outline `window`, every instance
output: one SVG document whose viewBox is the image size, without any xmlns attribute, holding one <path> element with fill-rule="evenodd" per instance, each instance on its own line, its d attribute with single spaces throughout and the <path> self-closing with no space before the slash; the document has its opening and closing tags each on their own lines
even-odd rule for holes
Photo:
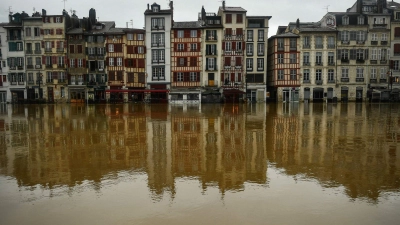
<svg viewBox="0 0 400 225">
<path fill-rule="evenodd" d="M 309 65 L 310 61 L 309 62 L 310 57 L 310 53 L 308 52 L 304 52 L 303 55 L 303 64 L 305 65 Z"/>
<path fill-rule="evenodd" d="M 246 59 L 246 70 L 248 71 L 252 71 L 253 69 L 253 59 L 250 58 L 251 59 L 247 58 L 249 59 Z"/>
<path fill-rule="evenodd" d="M 334 80 L 334 70 L 333 69 L 329 69 L 328 72 L 328 82 L 332 83 Z"/>
<path fill-rule="evenodd" d="M 215 55 L 216 53 L 216 46 L 215 44 L 213 45 L 206 45 L 206 55 Z"/>
<path fill-rule="evenodd" d="M 41 64 L 41 57 L 36 57 L 35 60 L 35 65 L 40 66 Z"/>
<path fill-rule="evenodd" d="M 110 52 L 114 52 L 114 44 L 109 44 L 108 47 L 108 51 Z"/>
<path fill-rule="evenodd" d="M 109 58 L 109 66 L 114 66 L 114 58 Z"/>
<path fill-rule="evenodd" d="M 191 44 L 190 45 L 191 51 L 197 51 L 197 44 L 193 43 Z"/>
<path fill-rule="evenodd" d="M 122 66 L 122 58 L 117 58 L 117 66 Z"/>
<path fill-rule="evenodd" d="M 190 57 L 190 66 L 193 67 L 197 66 L 197 57 Z"/>
<path fill-rule="evenodd" d="M 262 43 L 258 43 L 257 48 L 257 52 L 259 56 L 265 55 L 264 54 L 264 44 Z M 242 42 L 237 42 L 240 43 Z"/>
<path fill-rule="evenodd" d="M 197 30 L 191 30 L 190 33 L 190 37 L 194 38 L 197 37 Z"/>
<path fill-rule="evenodd" d="M 322 81 L 322 70 L 321 69 L 317 69 L 316 72 L 316 81 Z"/>
<path fill-rule="evenodd" d="M 137 40 L 144 40 L 144 35 L 142 34 L 137 34 Z"/>
<path fill-rule="evenodd" d="M 243 14 L 236 14 L 236 23 L 243 23 Z"/>
<path fill-rule="evenodd" d="M 140 54 L 144 54 L 144 47 L 142 46 L 138 46 L 137 49 L 137 53 Z"/>
<path fill-rule="evenodd" d="M 334 52 L 328 52 L 328 65 L 334 65 Z"/>
<path fill-rule="evenodd" d="M 264 40 L 264 30 L 258 30 L 258 41 L 259 41 L 263 42 Z"/>
<path fill-rule="evenodd" d="M 178 30 L 177 33 L 177 38 L 184 38 L 184 31 L 182 30 Z"/>
<path fill-rule="evenodd" d="M 284 80 L 284 70 L 278 70 L 278 80 Z"/>
<path fill-rule="evenodd" d="M 250 56 L 253 55 L 253 45 L 254 44 L 250 43 L 245 44 L 247 45 L 246 50 L 246 54 Z"/>
<path fill-rule="evenodd" d="M 99 47 L 101 48 L 97 48 L 97 55 L 101 56 L 104 55 L 105 52 L 105 48 Z"/>
<path fill-rule="evenodd" d="M 376 79 L 377 75 L 377 69 L 375 67 L 371 67 L 370 78 L 371 79 Z"/>
<path fill-rule="evenodd" d="M 335 48 L 335 37 L 331 36 L 329 36 L 328 39 L 328 48 Z"/>
<path fill-rule="evenodd" d="M 340 32 L 341 34 L 341 38 L 342 44 L 344 42 L 348 42 L 350 40 L 350 36 L 349 31 L 344 31 Z"/>
<path fill-rule="evenodd" d="M 257 70 L 259 71 L 263 71 L 264 69 L 264 59 L 262 58 L 258 58 L 257 61 Z"/>
<path fill-rule="evenodd" d="M 104 37 L 102 36 L 97 36 L 97 42 L 100 43 L 104 42 Z"/>
<path fill-rule="evenodd" d="M 388 37 L 387 33 L 382 33 L 381 37 L 381 41 L 387 41 L 387 37 Z"/>
<path fill-rule="evenodd" d="M 91 55 L 95 55 L 96 54 L 95 49 L 96 48 L 89 47 L 88 50 L 88 54 Z"/>
<path fill-rule="evenodd" d="M 151 19 L 152 25 L 152 30 L 163 30 L 164 28 L 164 20 L 165 22 L 164 18 L 153 18 Z"/>
<path fill-rule="evenodd" d="M 61 23 L 61 18 L 60 17 L 56 17 L 56 23 Z"/>
<path fill-rule="evenodd" d="M 184 81 L 184 74 L 182 72 L 178 72 L 177 75 L 177 81 L 182 81 L 180 82 Z"/>
<path fill-rule="evenodd" d="M 87 38 L 88 42 L 93 42 L 94 41 L 94 37 L 92 36 L 88 36 Z M 129 37 L 129 34 L 128 35 Z"/>
<path fill-rule="evenodd" d="M 377 33 L 371 33 L 371 41 L 378 41 L 378 37 Z"/>
<path fill-rule="evenodd" d="M 277 41 L 278 47 L 278 51 L 283 51 L 284 49 L 284 39 L 282 38 L 278 38 Z"/>
<path fill-rule="evenodd" d="M 57 59 L 58 57 L 58 61 L 57 65 L 63 67 L 64 65 L 64 60 L 65 62 L 64 56 L 58 56 Z"/>
<path fill-rule="evenodd" d="M 228 23 L 232 23 L 232 14 L 226 14 L 225 17 L 225 22 Z"/>
<path fill-rule="evenodd" d="M 23 51 L 23 43 L 22 42 L 18 42 L 16 43 L 17 49 L 17 51 Z"/>
<path fill-rule="evenodd" d="M 342 25 L 348 25 L 349 23 L 349 17 L 347 16 L 343 16 L 342 19 Z"/>
<path fill-rule="evenodd" d="M 104 68 L 104 61 L 103 60 L 99 60 L 98 62 L 97 60 L 98 69 L 103 70 Z"/>
<path fill-rule="evenodd" d="M 40 36 L 40 29 L 37 27 L 35 27 L 34 30 L 34 36 L 36 37 Z"/>
<path fill-rule="evenodd" d="M 215 30 L 207 30 L 206 33 L 206 40 L 217 40 L 217 31 Z"/>
<path fill-rule="evenodd" d="M 341 59 L 344 60 L 348 60 L 349 58 L 349 54 L 348 49 L 342 49 L 341 52 Z"/>
<path fill-rule="evenodd" d="M 26 27 L 25 30 L 25 35 L 26 37 L 30 37 L 31 35 L 31 28 L 30 27 Z"/>
<path fill-rule="evenodd" d="M 159 12 L 159 7 L 157 6 L 153 6 L 153 7 L 152 11 L 155 12 Z"/>
<path fill-rule="evenodd" d="M 225 52 L 230 52 L 232 49 L 232 42 L 225 42 Z"/>
<path fill-rule="evenodd" d="M 79 68 L 83 67 L 83 59 L 78 59 L 78 66 Z"/>
<path fill-rule="evenodd" d="M 69 67 L 74 68 L 75 66 L 75 59 L 70 59 L 70 63 Z"/>
<path fill-rule="evenodd" d="M 180 51 L 184 51 L 184 44 L 177 44 L 177 50 Z"/>
<path fill-rule="evenodd" d="M 363 16 L 359 16 L 358 19 L 358 24 L 360 25 L 364 25 L 364 17 Z"/>
<path fill-rule="evenodd" d="M 309 69 L 305 69 L 303 72 L 303 79 L 304 83 L 308 83 L 310 79 L 309 73 L 310 75 Z"/>
<path fill-rule="evenodd" d="M 290 38 L 290 50 L 294 50 L 297 49 L 297 38 Z"/>
<path fill-rule="evenodd" d="M 207 58 L 206 65 L 207 70 L 215 70 L 216 68 L 216 59 L 214 58 Z"/>
<path fill-rule="evenodd" d="M 303 48 L 310 48 L 310 37 L 308 36 L 304 36 L 303 39 Z"/>
<path fill-rule="evenodd" d="M 295 69 L 291 69 L 290 72 L 290 79 L 293 80 L 297 80 L 297 71 Z"/>
<path fill-rule="evenodd" d="M 193 81 L 191 82 L 196 81 L 197 81 L 197 72 L 190 72 L 190 81 Z"/>
<path fill-rule="evenodd" d="M 127 36 L 127 40 L 133 40 L 133 34 L 132 33 L 128 33 Z"/>
<path fill-rule="evenodd" d="M 364 60 L 364 49 L 357 49 L 356 52 L 356 59 L 359 60 Z"/>
<path fill-rule="evenodd" d="M 284 54 L 278 54 L 278 64 L 283 64 L 284 62 Z"/>
<path fill-rule="evenodd" d="M 342 72 L 341 75 L 342 78 L 348 78 L 349 69 L 347 68 L 342 67 L 341 72 Z"/>
<path fill-rule="evenodd" d="M 393 70 L 395 71 L 399 71 L 400 65 L 400 61 L 396 60 L 394 60 L 393 63 Z"/>
<path fill-rule="evenodd" d="M 297 63 L 297 53 L 290 53 L 289 58 L 290 56 L 290 63 L 293 64 Z"/>
<path fill-rule="evenodd" d="M 315 48 L 323 48 L 323 41 L 321 36 L 316 36 L 315 44 Z"/>
<path fill-rule="evenodd" d="M 165 80 L 165 68 L 163 67 L 153 67 L 152 70 L 152 78 L 153 82 L 155 80 Z"/>
<path fill-rule="evenodd" d="M 387 71 L 387 69 L 383 67 L 381 68 L 380 69 L 380 79 L 382 79 L 386 80 L 387 78 L 387 74 L 388 76 Z"/>
<path fill-rule="evenodd" d="M 364 42 L 365 40 L 365 32 L 363 31 L 357 31 L 356 41 L 359 42 Z"/>
<path fill-rule="evenodd" d="M 253 41 L 253 30 L 247 30 L 247 41 Z"/>
<path fill-rule="evenodd" d="M 364 72 L 364 68 L 360 67 L 358 67 L 356 71 L 357 71 L 356 77 L 359 78 L 363 78 L 364 77 L 363 70 Z"/>
<path fill-rule="evenodd" d="M 44 29 L 44 35 L 50 35 L 50 29 Z"/>
<path fill-rule="evenodd" d="M 177 66 L 180 67 L 186 66 L 186 58 L 180 57 L 182 58 L 178 58 L 177 61 Z"/>
<path fill-rule="evenodd" d="M 322 65 L 322 52 L 317 52 L 316 55 L 316 65 Z"/>
<path fill-rule="evenodd" d="M 165 34 L 163 33 L 153 33 L 151 34 L 151 38 L 152 46 L 155 47 L 160 47 L 164 46 L 164 44 Z"/>
</svg>

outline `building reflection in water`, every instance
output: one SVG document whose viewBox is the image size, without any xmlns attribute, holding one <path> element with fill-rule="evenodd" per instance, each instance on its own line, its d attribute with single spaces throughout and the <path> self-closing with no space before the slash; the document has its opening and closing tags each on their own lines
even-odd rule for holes
<svg viewBox="0 0 400 225">
<path fill-rule="evenodd" d="M 50 190 L 65 186 L 72 194 L 76 186 L 88 182 L 93 189 L 100 191 L 102 187 L 116 184 L 128 176 L 146 175 L 149 192 L 155 200 L 168 196 L 173 199 L 177 191 L 174 183 L 179 179 L 197 180 L 205 193 L 210 187 L 219 189 L 221 194 L 245 190 L 246 182 L 267 186 L 267 167 L 272 166 L 282 170 L 287 176 L 319 183 L 326 188 L 343 186 L 349 198 L 354 199 L 359 198 L 374 202 L 382 195 L 399 190 L 400 184 L 399 158 L 400 122 L 399 106 L 387 104 L 293 104 L 203 105 L 199 106 L 126 104 L 116 105 L 2 105 L 0 109 L 0 174 L 16 178 L 20 187 L 38 187 Z"/>
</svg>

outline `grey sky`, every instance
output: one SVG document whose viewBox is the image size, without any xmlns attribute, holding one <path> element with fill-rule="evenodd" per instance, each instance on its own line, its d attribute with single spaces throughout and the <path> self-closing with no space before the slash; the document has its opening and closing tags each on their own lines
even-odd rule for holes
<svg viewBox="0 0 400 225">
<path fill-rule="evenodd" d="M 240 6 L 247 10 L 247 15 L 260 16 L 272 16 L 270 24 L 269 36 L 275 34 L 277 27 L 281 25 L 286 25 L 290 22 L 294 22 L 298 17 L 301 21 L 308 22 L 312 22 L 319 21 L 322 17 L 327 12 L 325 8 L 329 5 L 329 11 L 334 12 L 341 12 L 352 6 L 356 0 L 337 0 L 333 2 L 330 0 L 277 0 L 226 0 L 226 6 Z M 118 27 L 126 27 L 126 22 L 133 21 L 133 27 L 137 28 L 142 28 L 144 24 L 144 11 L 147 7 L 147 3 L 152 4 L 156 0 L 133 0 L 129 1 L 123 0 L 115 0 L 109 1 L 101 0 L 95 1 L 67 0 L 65 4 L 66 11 L 76 10 L 79 18 L 88 17 L 89 9 L 95 7 L 97 16 L 102 21 L 115 21 Z M 24 11 L 31 15 L 34 8 L 41 13 L 41 9 L 46 9 L 48 15 L 52 15 L 61 14 L 64 4 L 63 0 L 54 0 L 50 1 L 38 0 L 2 0 L 0 7 L 0 22 L 8 22 L 8 6 L 12 6 L 12 12 L 20 12 Z M 217 12 L 218 7 L 222 5 L 222 1 L 218 0 L 174 0 L 174 21 L 195 21 L 203 4 L 207 12 Z M 168 0 L 158 0 L 156 1 L 163 9 L 168 8 Z M 132 27 L 130 23 L 128 27 Z"/>
</svg>

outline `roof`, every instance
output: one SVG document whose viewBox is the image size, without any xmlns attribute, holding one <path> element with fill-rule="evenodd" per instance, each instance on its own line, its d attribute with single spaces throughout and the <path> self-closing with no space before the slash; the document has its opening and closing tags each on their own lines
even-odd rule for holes
<svg viewBox="0 0 400 225">
<path fill-rule="evenodd" d="M 226 6 L 224 7 L 220 6 L 219 9 L 219 10 L 227 12 L 247 12 L 247 10 L 246 10 L 241 7 L 230 7 Z"/>
<path fill-rule="evenodd" d="M 173 29 L 184 28 L 201 28 L 201 26 L 200 22 L 196 21 L 186 21 L 184 22 L 174 22 L 173 27 Z"/>
<path fill-rule="evenodd" d="M 271 16 L 246 16 L 246 18 L 250 18 L 252 19 L 259 18 L 263 18 L 270 19 L 273 17 Z"/>
<path fill-rule="evenodd" d="M 325 27 L 301 27 L 298 29 L 302 32 L 337 32 L 337 30 L 333 28 Z"/>
<path fill-rule="evenodd" d="M 286 37 L 295 37 L 295 38 L 299 37 L 299 35 L 289 32 L 285 33 L 284 33 L 272 36 L 269 38 L 273 38 Z"/>
</svg>

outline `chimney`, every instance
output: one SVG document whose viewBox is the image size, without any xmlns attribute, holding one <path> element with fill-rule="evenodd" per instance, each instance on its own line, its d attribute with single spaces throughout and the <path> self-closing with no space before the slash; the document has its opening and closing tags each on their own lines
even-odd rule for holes
<svg viewBox="0 0 400 225">
<path fill-rule="evenodd" d="M 225 11 L 225 1 L 222 1 L 222 7 Z"/>
<path fill-rule="evenodd" d="M 363 0 L 357 0 L 357 13 L 361 14 L 362 12 Z"/>
<path fill-rule="evenodd" d="M 46 10 L 44 9 L 42 9 L 42 16 L 46 16 L 47 14 L 46 15 Z"/>
<path fill-rule="evenodd" d="M 296 21 L 296 28 L 299 29 L 300 25 L 299 17 Z"/>
<path fill-rule="evenodd" d="M 147 10 L 150 10 L 150 7 L 148 3 L 147 6 Z"/>
</svg>

